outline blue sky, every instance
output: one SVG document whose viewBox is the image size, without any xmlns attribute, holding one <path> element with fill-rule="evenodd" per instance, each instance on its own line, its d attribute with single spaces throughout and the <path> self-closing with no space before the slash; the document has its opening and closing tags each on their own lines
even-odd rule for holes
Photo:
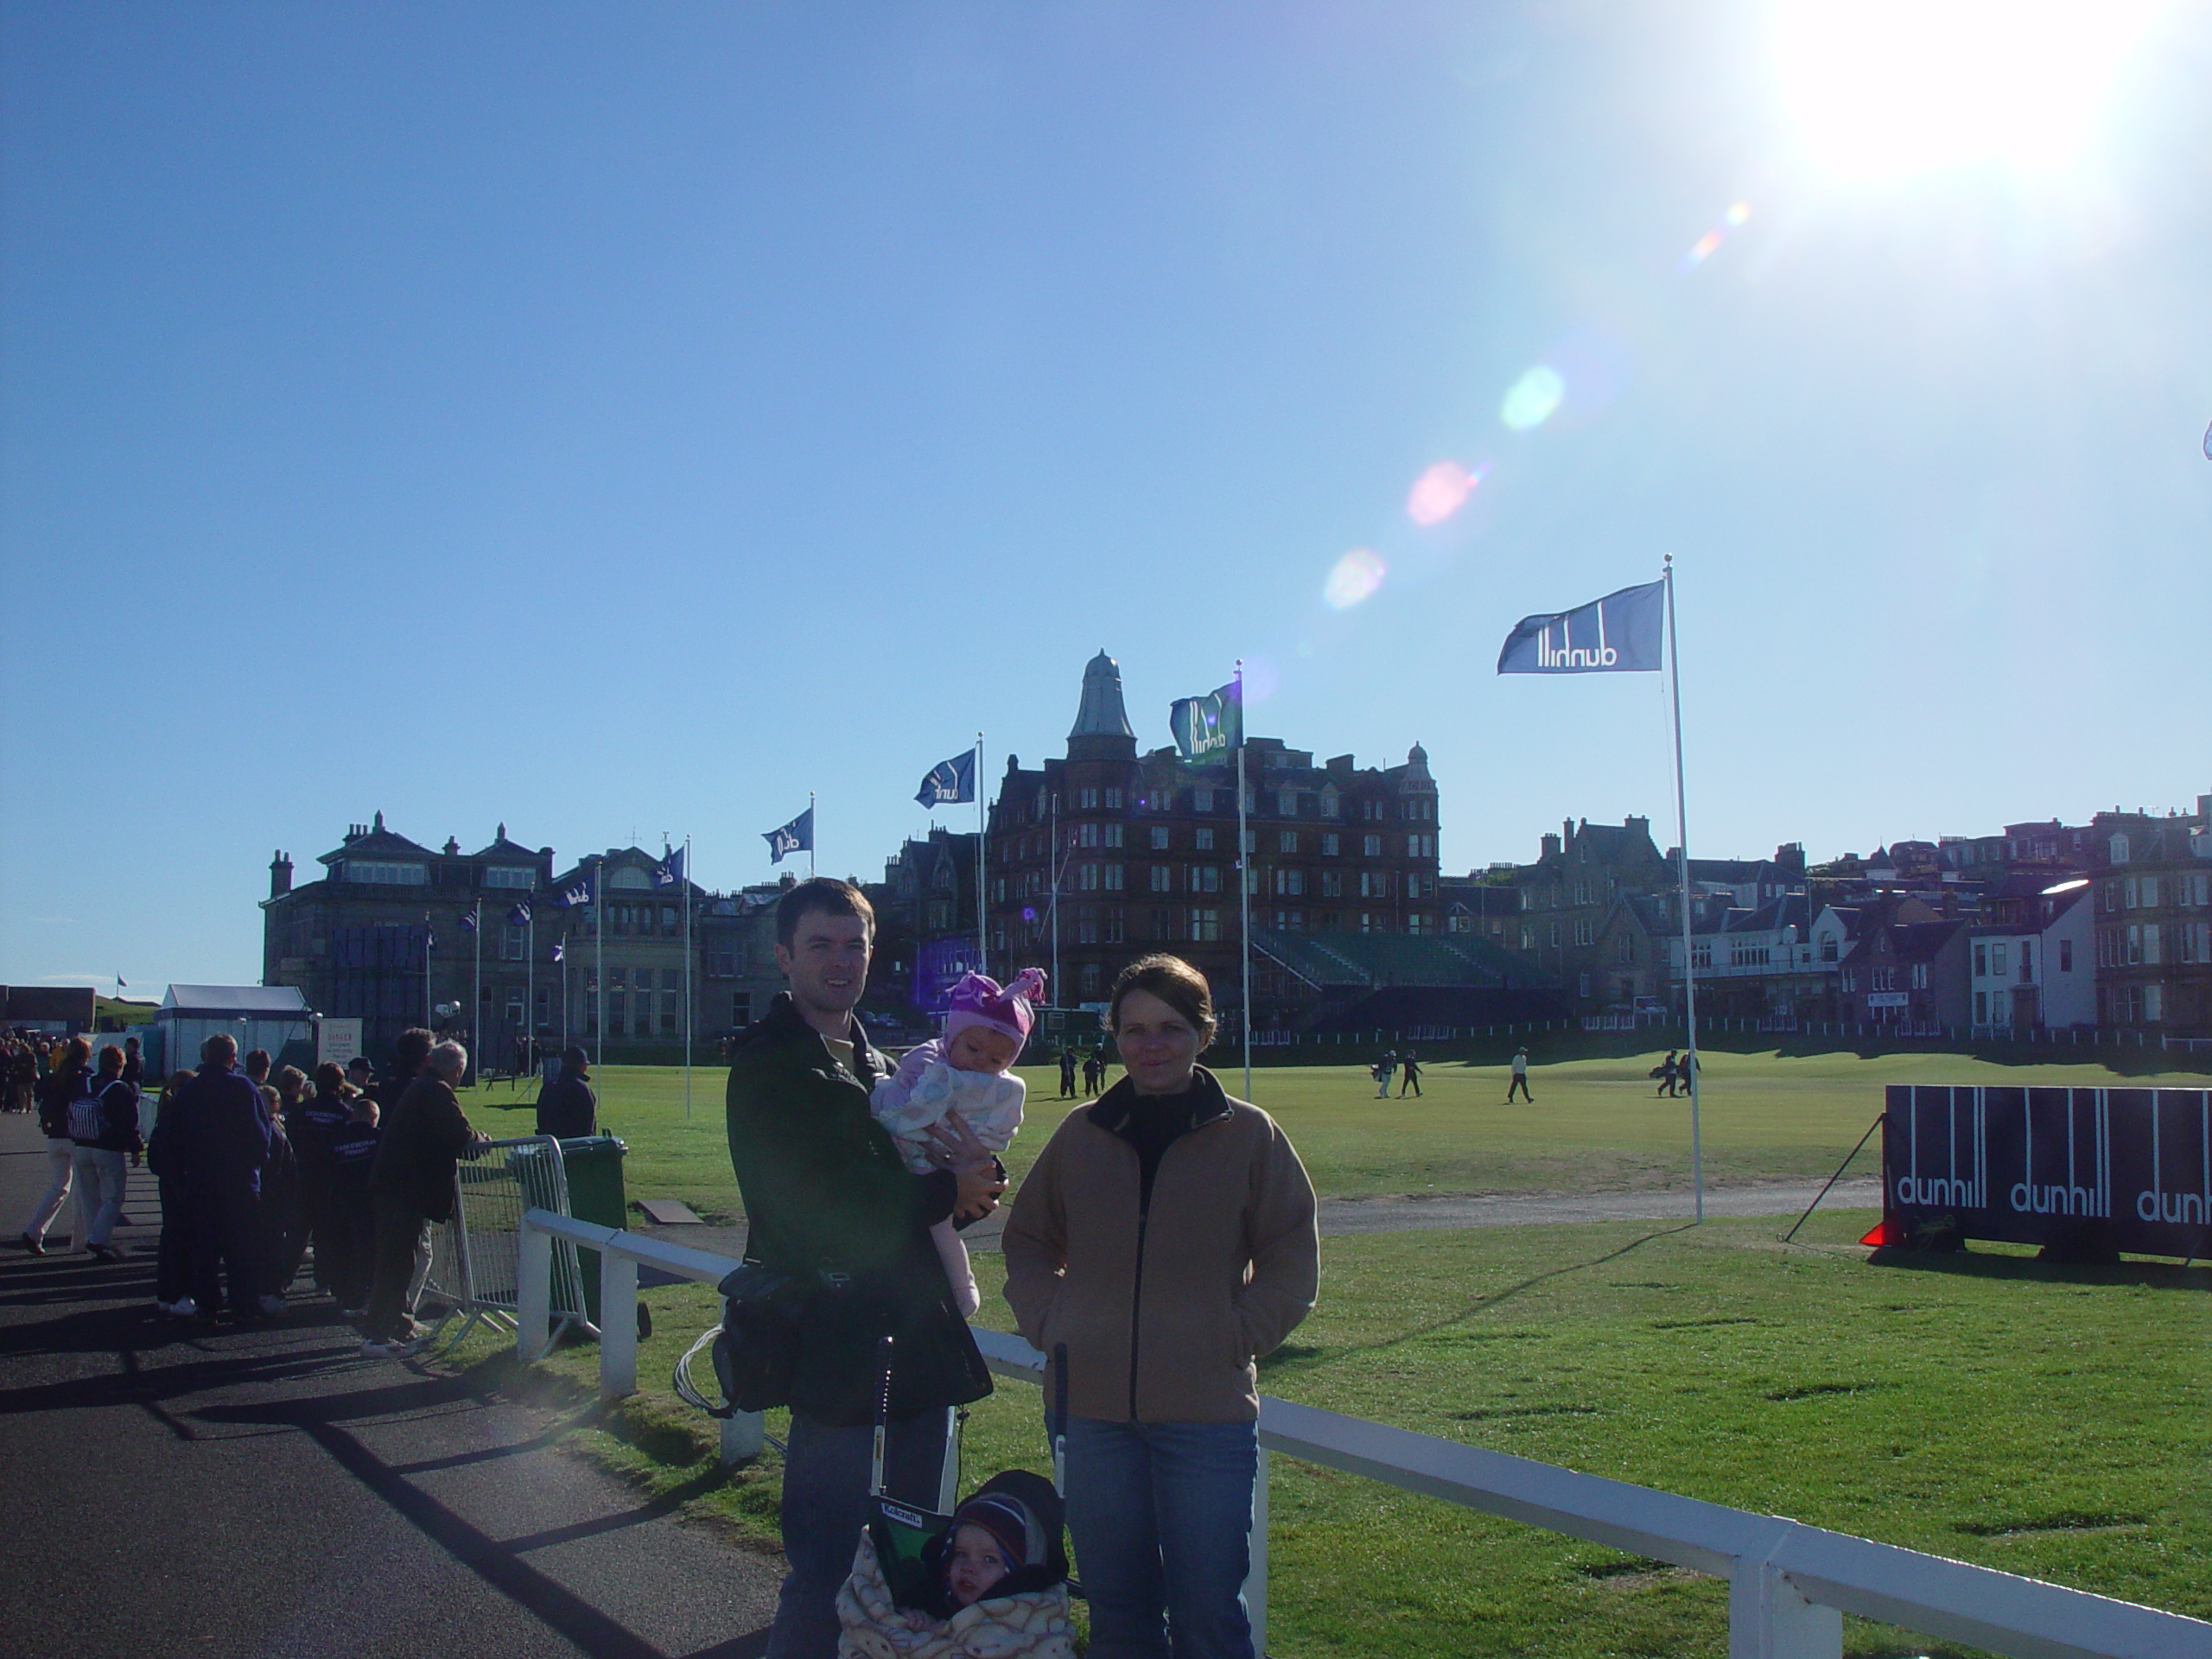
<svg viewBox="0 0 2212 1659">
<path fill-rule="evenodd" d="M 1423 741 L 1441 785 L 1446 868 L 1526 856 L 1560 818 L 1648 813 L 1671 842 L 1671 775 L 1659 677 L 1497 678 L 1490 668 L 1509 626 L 1679 565 L 1693 850 L 1754 855 L 1801 838 L 1818 855 L 2106 807 L 2185 804 L 2212 785 L 2212 471 L 2199 447 L 2212 407 L 2212 13 L 2180 3 L 2147 10 L 2057 159 L 1996 155 L 1866 174 L 1820 147 L 1769 5 L 116 6 L 5 4 L 0 253 L 0 980 L 251 981 L 271 849 L 308 862 L 374 811 L 418 841 L 482 845 L 497 823 L 563 855 L 689 831 L 702 880 L 728 887 L 770 874 L 760 835 L 819 794 L 823 865 L 866 875 L 929 817 L 911 798 L 923 771 L 985 731 L 987 771 L 1058 750 L 1091 652 L 1118 658 L 1141 741 L 1166 742 L 1165 704 L 1252 664 L 1255 730 L 1386 765 Z M 1408 519 L 1414 480 L 1447 459 L 1482 480 L 1440 524 Z M 1539 365 L 1563 389 L 1548 419 L 1516 431 L 1500 417 L 1508 390 Z M 1324 601 L 1332 568 L 1363 548 L 1386 574 L 1357 604 Z"/>
</svg>

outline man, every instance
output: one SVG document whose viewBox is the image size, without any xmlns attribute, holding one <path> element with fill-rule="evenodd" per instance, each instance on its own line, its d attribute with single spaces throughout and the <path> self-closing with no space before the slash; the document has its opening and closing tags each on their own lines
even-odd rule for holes
<svg viewBox="0 0 2212 1659">
<path fill-rule="evenodd" d="M 536 1104 L 536 1134 L 564 1139 L 589 1136 L 596 1133 L 595 1096 L 589 1084 L 588 1053 L 579 1045 L 564 1050 L 557 1078 L 543 1085 Z"/>
<path fill-rule="evenodd" d="M 426 1028 L 415 1027 L 404 1030 L 394 1044 L 389 1069 L 375 1084 L 373 1090 L 382 1112 L 389 1114 L 423 1067 L 425 1058 L 436 1039 L 435 1034 Z"/>
<path fill-rule="evenodd" d="M 1374 1074 L 1378 1083 L 1376 1099 L 1388 1098 L 1390 1081 L 1397 1064 L 1395 1051 L 1387 1051 L 1374 1067 Z"/>
<path fill-rule="evenodd" d="M 266 1110 L 274 1117 L 281 1109 L 277 1092 L 270 1082 L 272 1058 L 267 1051 L 257 1048 L 247 1053 L 244 1064 L 244 1074 L 260 1093 Z"/>
<path fill-rule="evenodd" d="M 124 1045 L 124 1059 L 120 1080 L 137 1087 L 143 1088 L 144 1065 L 140 1038 L 128 1035 Z"/>
<path fill-rule="evenodd" d="M 270 1156 L 272 1125 L 261 1090 L 238 1069 L 237 1040 L 219 1032 L 202 1043 L 202 1065 L 171 1100 L 176 1130 L 161 1173 L 188 1192 L 188 1219 L 192 1300 L 202 1322 L 212 1322 L 227 1289 L 229 1310 L 238 1318 L 253 1318 L 268 1308 L 262 1213 L 262 1175 Z"/>
<path fill-rule="evenodd" d="M 446 1040 L 431 1046 L 419 1071 L 388 1112 L 382 1114 L 379 1140 L 369 1180 L 374 1216 L 374 1275 L 362 1328 L 364 1357 L 395 1357 L 410 1351 L 418 1334 L 405 1305 L 418 1254 L 427 1256 L 429 1227 L 452 1216 L 456 1163 L 462 1154 L 488 1143 L 489 1136 L 474 1128 L 460 1108 L 454 1090 L 467 1071 L 467 1053 L 460 1044 Z"/>
<path fill-rule="evenodd" d="M 1060 1098 L 1073 1099 L 1077 1097 L 1077 1058 L 1072 1046 L 1064 1043 L 1059 1051 L 1058 1060 L 1060 1077 Z"/>
<path fill-rule="evenodd" d="M 749 1225 L 747 1258 L 792 1275 L 809 1286 L 790 1389 L 791 1422 L 779 1519 L 790 1569 L 782 1587 L 766 1659 L 833 1659 L 840 1630 L 835 1602 L 866 1516 L 879 1341 L 894 1338 L 886 1484 L 899 1496 L 936 1507 L 950 1409 L 989 1393 L 989 1381 L 928 1233 L 938 1221 L 988 1215 L 1006 1183 L 995 1160 L 971 1135 L 955 1129 L 938 1137 L 940 1167 L 921 1176 L 907 1172 L 888 1133 L 869 1115 L 869 1088 L 888 1071 L 852 1014 L 865 988 L 873 941 L 873 910 L 855 887 L 831 878 L 813 878 L 791 887 L 778 903 L 776 959 L 790 986 L 733 1044 L 727 1111 L 728 1145 Z"/>
<path fill-rule="evenodd" d="M 1524 1045 L 1513 1056 L 1510 1065 L 1510 1079 L 1505 1103 L 1512 1103 L 1516 1089 L 1525 1101 L 1533 1104 L 1533 1096 L 1529 1090 L 1528 1080 L 1528 1052 Z"/>
<path fill-rule="evenodd" d="M 376 1085 L 373 1065 L 365 1055 L 356 1054 L 348 1063 L 346 1070 L 346 1081 L 360 1092 L 373 1095 Z"/>
<path fill-rule="evenodd" d="M 1420 1080 L 1420 1071 L 1416 1052 L 1409 1047 L 1400 1062 L 1402 1080 L 1399 1095 L 1402 1099 L 1408 1090 L 1416 1097 L 1423 1096 Z"/>
</svg>

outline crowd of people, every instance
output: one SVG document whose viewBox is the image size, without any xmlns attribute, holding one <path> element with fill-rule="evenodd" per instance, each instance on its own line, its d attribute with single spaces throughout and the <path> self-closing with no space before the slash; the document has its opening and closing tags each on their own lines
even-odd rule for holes
<svg viewBox="0 0 2212 1659">
<path fill-rule="evenodd" d="M 197 1069 L 175 1071 L 161 1084 L 149 1131 L 142 1135 L 143 1061 L 136 1039 L 98 1052 L 81 1036 L 47 1046 L 13 1033 L 3 1044 L 10 1110 L 25 1091 L 47 1140 L 48 1186 L 18 1231 L 18 1243 L 33 1255 L 48 1254 L 54 1224 L 73 1195 L 76 1217 L 72 1246 L 105 1262 L 122 1259 L 111 1241 L 122 1213 L 129 1169 L 143 1165 L 156 1179 L 162 1218 L 155 1255 L 155 1307 L 161 1315 L 203 1326 L 277 1319 L 295 1297 L 326 1294 L 360 1333 L 365 1355 L 404 1355 L 419 1345 L 434 1225 L 450 1218 L 457 1162 L 488 1143 L 461 1111 L 455 1091 L 469 1065 L 465 1047 L 419 1027 L 403 1033 L 382 1075 L 365 1058 L 319 1065 L 313 1077 L 257 1049 L 240 1058 L 235 1038 L 219 1033 L 203 1043 Z M 572 1048 L 538 1100 L 539 1133 L 589 1135 L 596 1119 L 585 1052 Z"/>
</svg>

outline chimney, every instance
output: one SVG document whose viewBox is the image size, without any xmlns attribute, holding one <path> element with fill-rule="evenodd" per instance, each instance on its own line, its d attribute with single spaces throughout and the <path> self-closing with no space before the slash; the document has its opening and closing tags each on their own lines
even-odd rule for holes
<svg viewBox="0 0 2212 1659">
<path fill-rule="evenodd" d="M 1550 857 L 1558 855 L 1561 851 L 1561 840 L 1559 835 L 1546 832 L 1541 838 L 1541 857 Z"/>
<path fill-rule="evenodd" d="M 280 849 L 276 852 L 270 866 L 270 898 L 283 896 L 291 890 L 293 875 L 293 864 L 285 853 Z"/>
</svg>

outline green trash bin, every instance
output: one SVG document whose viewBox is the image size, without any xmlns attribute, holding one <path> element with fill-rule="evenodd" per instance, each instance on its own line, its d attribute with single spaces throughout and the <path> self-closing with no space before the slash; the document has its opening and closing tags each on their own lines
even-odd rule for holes
<svg viewBox="0 0 2212 1659">
<path fill-rule="evenodd" d="M 602 1134 L 560 1141 L 570 1214 L 577 1219 L 620 1230 L 626 1227 L 626 1200 L 623 1169 L 626 1144 L 612 1134 Z M 587 1316 L 595 1326 L 601 1325 L 600 1255 L 596 1250 L 578 1250 Z"/>
</svg>

